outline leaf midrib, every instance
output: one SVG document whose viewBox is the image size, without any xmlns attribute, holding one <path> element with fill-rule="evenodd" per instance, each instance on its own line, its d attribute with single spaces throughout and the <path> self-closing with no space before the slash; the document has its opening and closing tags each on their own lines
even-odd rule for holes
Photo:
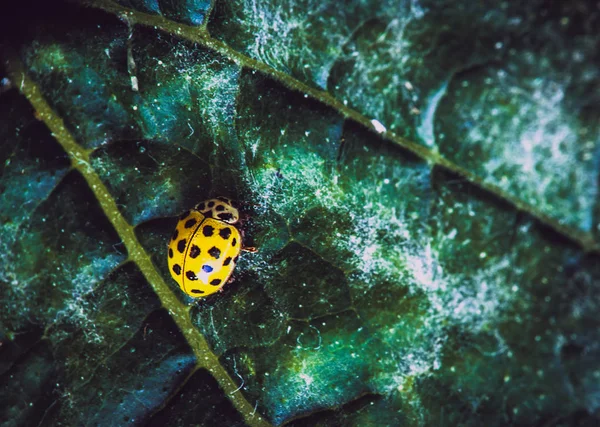
<svg viewBox="0 0 600 427">
<path fill-rule="evenodd" d="M 240 53 L 221 41 L 211 37 L 206 27 L 206 19 L 203 25 L 196 27 L 173 21 L 163 17 L 148 14 L 124 7 L 109 0 L 79 0 L 86 6 L 103 10 L 114 15 L 125 17 L 132 27 L 137 24 L 154 28 L 190 41 L 217 52 L 243 67 L 261 72 L 273 78 L 289 88 L 303 93 L 334 109 L 346 118 L 350 119 L 375 132 L 375 127 L 369 118 L 343 103 L 326 91 L 317 89 L 299 80 L 266 64 Z M 516 197 L 499 186 L 483 179 L 476 174 L 445 158 L 436 151 L 423 146 L 389 131 L 379 134 L 385 140 L 414 154 L 434 167 L 441 167 L 450 171 L 515 207 L 518 211 L 525 212 L 575 243 L 587 252 L 600 254 L 600 244 L 589 232 L 564 224 L 558 219 L 538 210 L 532 205 Z"/>
<path fill-rule="evenodd" d="M 233 380 L 219 361 L 217 356 L 212 353 L 204 337 L 192 323 L 188 307 L 177 298 L 153 264 L 150 256 L 136 237 L 133 226 L 128 223 L 118 208 L 116 202 L 99 176 L 90 164 L 90 153 L 94 150 L 87 150 L 80 146 L 66 128 L 62 119 L 54 112 L 41 94 L 39 88 L 27 75 L 23 64 L 13 52 L 7 56 L 7 72 L 12 81 L 21 81 L 20 90 L 32 105 L 41 119 L 49 128 L 53 136 L 68 154 L 72 164 L 72 168 L 80 172 L 94 194 L 106 216 L 113 226 L 127 249 L 128 259 L 136 264 L 159 298 L 163 307 L 169 312 L 191 348 L 197 360 L 196 368 L 205 368 L 212 374 L 235 407 L 244 418 L 245 422 L 252 427 L 268 427 L 271 425 L 261 417 L 244 397 Z"/>
</svg>

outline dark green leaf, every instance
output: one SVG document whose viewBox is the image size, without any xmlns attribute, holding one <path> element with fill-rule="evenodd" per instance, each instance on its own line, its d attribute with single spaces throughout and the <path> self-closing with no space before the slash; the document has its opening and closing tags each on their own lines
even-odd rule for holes
<svg viewBox="0 0 600 427">
<path fill-rule="evenodd" d="M 596 240 L 598 201 L 598 101 L 597 7 L 582 0 L 562 5 L 539 1 L 513 4 L 460 1 L 304 2 L 89 0 L 85 7 L 72 3 L 22 8 L 23 24 L 3 33 L 0 78 L 0 350 L 0 423 L 8 425 L 371 425 L 548 425 L 595 425 L 599 422 L 600 262 Z M 241 254 L 230 283 L 210 298 L 195 300 L 181 292 L 167 270 L 167 245 L 180 213 L 213 196 L 228 196 L 240 203 L 242 243 L 259 251 Z"/>
</svg>

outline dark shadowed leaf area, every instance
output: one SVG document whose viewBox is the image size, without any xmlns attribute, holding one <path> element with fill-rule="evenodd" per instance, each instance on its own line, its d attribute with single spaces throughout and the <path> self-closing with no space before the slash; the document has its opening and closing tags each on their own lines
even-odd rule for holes
<svg viewBox="0 0 600 427">
<path fill-rule="evenodd" d="M 83 0 L 72 2 L 15 2 L 0 13 L 0 426 L 128 425 L 145 426 L 594 426 L 600 424 L 600 221 L 599 187 L 600 141 L 600 6 L 597 1 L 478 2 L 467 0 L 314 1 L 310 0 Z M 182 292 L 167 271 L 167 246 L 180 214 L 200 201 L 226 195 L 241 204 L 243 242 L 259 251 L 242 253 L 230 283 L 210 297 L 195 300 Z"/>
</svg>

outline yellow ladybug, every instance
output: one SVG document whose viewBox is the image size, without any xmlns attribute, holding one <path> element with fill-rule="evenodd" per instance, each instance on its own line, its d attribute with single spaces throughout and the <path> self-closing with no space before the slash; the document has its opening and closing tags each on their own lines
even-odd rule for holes
<svg viewBox="0 0 600 427">
<path fill-rule="evenodd" d="M 236 265 L 241 250 L 255 251 L 255 248 L 243 248 L 240 232 L 234 225 L 239 221 L 239 212 L 232 204 L 231 200 L 224 197 L 218 197 L 200 203 L 193 209 L 184 213 L 180 218 L 168 246 L 168 264 L 171 275 L 185 293 L 193 297 L 204 297 L 219 291 L 229 279 Z"/>
</svg>

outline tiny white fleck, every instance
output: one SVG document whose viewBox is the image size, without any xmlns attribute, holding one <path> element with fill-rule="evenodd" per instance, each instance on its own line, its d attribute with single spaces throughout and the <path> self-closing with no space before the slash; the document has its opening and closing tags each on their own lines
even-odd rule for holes
<svg viewBox="0 0 600 427">
<path fill-rule="evenodd" d="M 386 132 L 386 128 L 378 120 L 374 119 L 370 121 L 373 125 L 377 133 L 382 133 Z"/>
<path fill-rule="evenodd" d="M 139 90 L 138 80 L 136 76 L 131 76 L 131 82 L 132 90 L 136 92 L 140 91 Z"/>
</svg>

